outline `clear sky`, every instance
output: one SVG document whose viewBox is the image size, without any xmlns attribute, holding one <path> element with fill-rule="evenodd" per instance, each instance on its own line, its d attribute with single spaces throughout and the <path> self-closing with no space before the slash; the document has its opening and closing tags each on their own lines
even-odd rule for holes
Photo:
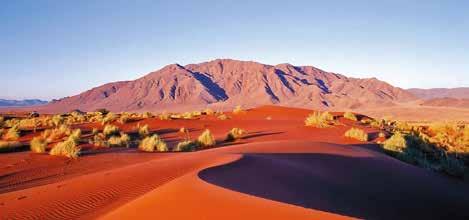
<svg viewBox="0 0 469 220">
<path fill-rule="evenodd" d="M 190 1 L 100 0 L 84 1 L 5 0 L 0 2 L 0 71 L 1 89 L 0 98 L 20 99 L 29 98 L 53 99 L 76 94 L 107 82 L 134 79 L 170 63 L 190 64 L 221 58 L 228 58 L 257 61 L 268 64 L 289 63 L 296 65 L 309 65 L 355 77 L 376 77 L 403 88 L 457 87 L 469 86 L 469 1 L 422 0 L 418 1 L 407 0 L 371 1 L 350 0 L 336 1 L 327 0 L 315 1 L 254 1 L 196 0 Z"/>
</svg>

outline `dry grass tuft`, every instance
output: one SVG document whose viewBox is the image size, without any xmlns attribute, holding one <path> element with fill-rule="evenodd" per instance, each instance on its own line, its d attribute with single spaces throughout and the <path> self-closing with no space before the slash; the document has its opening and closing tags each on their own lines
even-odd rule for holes
<svg viewBox="0 0 469 220">
<path fill-rule="evenodd" d="M 54 115 L 52 118 L 52 122 L 55 127 L 58 127 L 63 124 L 65 119 L 60 115 Z"/>
<path fill-rule="evenodd" d="M 104 134 L 103 133 L 99 133 L 94 135 L 92 140 L 90 140 L 90 144 L 92 144 L 96 147 L 108 147 L 106 140 L 106 138 Z"/>
<path fill-rule="evenodd" d="M 220 115 L 216 117 L 220 120 L 226 120 L 230 118 L 228 116 L 224 114 L 220 114 Z"/>
<path fill-rule="evenodd" d="M 395 134 L 390 137 L 390 138 L 383 142 L 383 145 L 382 145 L 384 149 L 389 151 L 402 153 L 407 146 L 405 135 L 399 132 L 396 132 Z"/>
<path fill-rule="evenodd" d="M 107 137 L 106 138 L 112 137 L 110 136 L 118 135 L 120 130 L 117 126 L 113 125 L 106 125 L 103 130 L 103 134 Z"/>
<path fill-rule="evenodd" d="M 149 112 L 145 112 L 140 116 L 145 119 L 153 117 L 153 114 Z"/>
<path fill-rule="evenodd" d="M 207 129 L 198 137 L 197 141 L 201 147 L 210 147 L 215 146 L 216 142 L 214 137 L 210 131 L 211 130 Z"/>
<path fill-rule="evenodd" d="M 228 133 L 225 140 L 228 141 L 234 141 L 243 137 L 246 133 L 246 131 L 242 129 L 238 128 L 232 128 Z"/>
<path fill-rule="evenodd" d="M 58 127 L 59 128 L 49 129 L 45 130 L 42 134 L 42 136 L 48 143 L 53 142 L 58 140 L 62 140 L 64 137 L 69 136 L 72 132 L 71 128 L 67 125 L 63 124 Z"/>
<path fill-rule="evenodd" d="M 143 125 L 145 126 L 139 126 L 141 125 L 136 126 L 138 127 L 138 133 L 141 138 L 144 138 L 149 136 L 150 134 L 149 128 L 147 124 Z"/>
<path fill-rule="evenodd" d="M 20 132 L 18 126 L 16 125 L 8 129 L 8 130 L 3 136 L 3 140 L 10 141 L 14 141 L 18 140 L 20 136 Z"/>
<path fill-rule="evenodd" d="M 164 112 L 158 115 L 158 116 L 160 120 L 171 120 L 171 115 L 166 112 Z"/>
<path fill-rule="evenodd" d="M 357 128 L 352 128 L 348 130 L 344 133 L 345 137 L 347 137 L 362 141 L 367 141 L 368 139 L 368 135 L 364 130 Z"/>
<path fill-rule="evenodd" d="M 110 112 L 102 119 L 102 125 L 104 125 L 111 122 L 115 121 L 117 118 L 117 117 L 114 113 Z"/>
<path fill-rule="evenodd" d="M 239 105 L 235 107 L 233 111 L 233 114 L 238 114 L 243 113 L 246 111 L 242 109 L 240 105 Z"/>
<path fill-rule="evenodd" d="M 357 121 L 358 120 L 355 114 L 351 112 L 345 112 L 343 116 L 345 118 L 353 121 Z"/>
<path fill-rule="evenodd" d="M 130 136 L 124 133 L 121 133 L 120 136 L 113 136 L 109 138 L 105 145 L 109 147 L 123 147 L 121 146 L 129 147 L 130 141 Z"/>
<path fill-rule="evenodd" d="M 60 142 L 55 146 L 53 147 L 49 153 L 50 155 L 59 156 L 64 156 L 69 158 L 76 159 L 79 155 L 81 149 L 76 145 L 79 144 L 75 141 L 73 137 L 71 137 L 65 141 L 61 142 Z"/>
<path fill-rule="evenodd" d="M 324 113 L 317 112 L 315 112 L 311 114 L 305 119 L 305 125 L 314 127 L 321 128 L 329 127 L 335 123 L 333 115 L 328 112 L 322 112 Z"/>
<path fill-rule="evenodd" d="M 166 144 L 158 135 L 155 134 L 151 136 L 144 138 L 140 143 L 138 147 L 139 150 L 147 152 L 156 152 L 154 151 L 163 152 L 168 151 L 168 148 Z"/>
<path fill-rule="evenodd" d="M 198 143 L 194 141 L 187 140 L 185 141 L 179 142 L 175 148 L 174 147 L 173 151 L 181 151 L 185 152 L 190 151 L 195 151 L 198 147 Z"/>
<path fill-rule="evenodd" d="M 207 115 L 213 115 L 215 113 L 212 109 L 208 108 L 204 110 L 203 113 L 205 113 Z"/>
<path fill-rule="evenodd" d="M 47 146 L 47 141 L 42 137 L 35 137 L 31 140 L 30 145 L 30 150 L 35 153 L 45 153 Z"/>
<path fill-rule="evenodd" d="M 118 121 L 120 124 L 124 124 L 128 123 L 131 119 L 130 115 L 127 113 L 122 113 L 118 120 Z"/>
</svg>

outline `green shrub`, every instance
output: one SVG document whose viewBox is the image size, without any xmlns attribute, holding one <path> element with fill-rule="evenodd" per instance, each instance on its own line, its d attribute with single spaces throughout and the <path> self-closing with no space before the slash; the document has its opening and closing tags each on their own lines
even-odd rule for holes
<svg viewBox="0 0 469 220">
<path fill-rule="evenodd" d="M 368 139 L 368 135 L 364 130 L 357 128 L 352 128 L 348 130 L 347 130 L 344 135 L 347 137 L 362 141 L 367 141 Z"/>
</svg>

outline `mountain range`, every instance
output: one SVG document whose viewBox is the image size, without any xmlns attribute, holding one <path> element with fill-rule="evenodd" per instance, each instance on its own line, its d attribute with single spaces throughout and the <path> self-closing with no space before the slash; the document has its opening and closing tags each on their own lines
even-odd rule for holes
<svg viewBox="0 0 469 220">
<path fill-rule="evenodd" d="M 216 110 L 224 110 L 240 105 L 246 108 L 264 105 L 277 105 L 324 110 L 354 110 L 366 108 L 389 107 L 422 99 L 427 100 L 437 96 L 430 90 L 404 89 L 396 87 L 375 78 L 355 78 L 332 72 L 328 72 L 312 66 L 295 66 L 287 63 L 275 65 L 269 65 L 251 61 L 243 61 L 228 59 L 218 59 L 207 62 L 185 65 L 171 64 L 135 80 L 109 83 L 89 90 L 77 95 L 56 100 L 37 109 L 43 112 L 64 112 L 76 109 L 90 111 L 100 108 L 106 108 L 112 111 L 185 111 L 210 107 Z M 468 93 L 462 91 L 457 97 L 466 97 Z M 436 106 L 442 102 L 431 103 Z"/>
<path fill-rule="evenodd" d="M 0 99 L 0 107 L 19 107 L 30 106 L 43 105 L 47 103 L 49 102 L 37 99 L 32 99 L 16 100 Z"/>
</svg>

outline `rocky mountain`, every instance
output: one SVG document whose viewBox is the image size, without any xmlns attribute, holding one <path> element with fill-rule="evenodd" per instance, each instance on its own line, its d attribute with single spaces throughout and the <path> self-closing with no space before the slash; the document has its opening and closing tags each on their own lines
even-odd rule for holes
<svg viewBox="0 0 469 220">
<path fill-rule="evenodd" d="M 28 106 L 43 105 L 49 102 L 46 101 L 44 101 L 37 99 L 32 99 L 18 100 L 14 100 L 0 99 L 0 107 L 19 107 Z"/>
<path fill-rule="evenodd" d="M 38 110 L 46 112 L 60 112 L 78 109 L 87 111 L 99 108 L 105 108 L 115 111 L 182 111 L 210 107 L 214 109 L 225 109 L 240 105 L 244 107 L 252 107 L 270 104 L 296 107 L 322 109 L 355 109 L 364 107 L 383 106 L 391 106 L 398 102 L 404 102 L 417 99 L 412 93 L 374 78 L 361 79 L 348 77 L 340 74 L 329 72 L 310 66 L 294 66 L 290 64 L 268 65 L 250 61 L 242 61 L 227 59 L 218 59 L 212 61 L 196 64 L 185 65 L 171 64 L 136 80 L 110 83 L 97 87 L 77 95 L 54 101 Z"/>
<path fill-rule="evenodd" d="M 406 90 L 419 98 L 424 99 L 445 98 L 465 99 L 469 99 L 469 87 L 461 87 L 457 88 L 443 88 L 421 89 L 416 88 L 410 89 Z"/>
</svg>

